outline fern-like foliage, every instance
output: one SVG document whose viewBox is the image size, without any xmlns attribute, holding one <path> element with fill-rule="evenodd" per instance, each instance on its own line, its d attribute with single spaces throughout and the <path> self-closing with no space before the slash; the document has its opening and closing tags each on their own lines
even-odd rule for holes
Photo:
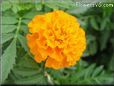
<svg viewBox="0 0 114 86">
<path fill-rule="evenodd" d="M 70 69 L 66 69 L 58 71 L 51 71 L 52 76 L 55 83 L 56 84 L 78 84 L 76 85 L 85 84 L 92 84 L 90 85 L 95 84 L 99 84 L 97 85 L 104 84 L 109 84 L 113 82 L 114 80 L 113 75 L 106 71 L 105 72 L 103 66 L 98 66 L 97 68 L 96 64 L 92 64 L 90 65 L 85 62 L 86 61 L 81 60 L 78 64 L 78 66 L 74 67 L 73 67 Z"/>
<path fill-rule="evenodd" d="M 76 6 L 76 2 L 81 2 L 82 0 L 76 1 L 78 0 L 33 0 L 35 1 L 29 0 L 2 0 L 2 3 L 0 3 L 2 7 L 2 19 L 1 26 L 2 28 L 0 36 L 1 40 L 0 45 L 1 50 L 2 48 L 2 55 L 0 55 L 1 74 L 0 77 L 0 84 L 44 84 L 42 85 L 49 84 L 58 84 L 56 85 L 68 84 L 111 84 L 114 80 L 113 76 L 114 68 L 113 69 L 114 55 L 113 53 L 114 49 L 114 32 L 113 34 L 114 26 L 114 18 L 113 14 L 114 12 L 113 8 L 105 8 L 101 7 L 101 8 L 82 7 L 78 7 Z M 87 37 L 87 48 L 83 56 L 85 59 L 89 57 L 94 60 L 96 57 L 98 60 L 98 62 L 94 62 L 89 64 L 88 63 L 87 61 L 81 60 L 76 64 L 76 66 L 59 70 L 54 70 L 46 68 L 44 68 L 43 63 L 39 64 L 37 63 L 33 60 L 33 56 L 31 55 L 27 46 L 26 34 L 28 33 L 28 22 L 36 15 L 45 14 L 43 13 L 49 12 L 53 10 L 59 10 L 59 9 L 67 12 L 77 17 L 78 17 L 80 23 L 83 28 L 85 28 L 86 33 Z M 90 3 L 94 3 L 103 2 L 107 0 L 95 0 L 91 2 L 90 0 L 86 0 L 87 2 L 90 1 Z M 99 62 L 100 64 L 102 66 L 98 66 Z M 107 63 L 101 63 L 103 61 Z M 91 58 L 94 57 L 95 55 L 95 58 Z M 109 0 L 112 1 L 114 0 Z"/>
</svg>

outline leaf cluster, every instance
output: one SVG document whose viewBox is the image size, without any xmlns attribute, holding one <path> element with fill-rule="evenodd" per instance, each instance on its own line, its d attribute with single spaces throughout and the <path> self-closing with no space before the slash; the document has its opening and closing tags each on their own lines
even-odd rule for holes
<svg viewBox="0 0 114 86">
<path fill-rule="evenodd" d="M 80 1 L 72 0 L 3 0 L 1 4 L 2 8 L 2 25 L 1 23 L 2 28 L 0 36 L 1 40 L 0 46 L 2 49 L 2 55 L 0 55 L 1 73 L 0 83 L 3 84 L 51 84 L 51 85 L 55 84 L 59 85 L 66 84 L 110 84 L 114 83 L 114 77 L 113 79 L 114 73 L 114 67 L 113 69 L 114 61 L 114 12 L 114 8 L 104 8 L 106 7 L 94 8 L 88 7 L 86 8 L 82 7 L 78 7 L 74 4 L 77 2 L 81 2 L 81 0 Z M 59 70 L 54 70 L 46 68 L 44 68 L 44 63 L 39 64 L 37 63 L 33 60 L 33 56 L 31 55 L 27 46 L 26 34 L 28 33 L 28 29 L 27 25 L 30 20 L 36 15 L 45 14 L 43 13 L 49 12 L 54 10 L 63 10 L 77 17 L 80 23 L 81 27 L 86 31 L 87 47 L 87 48 L 83 55 L 81 60 L 76 64 L 76 66 Z M 95 3 L 102 2 L 105 2 L 101 0 L 95 0 L 94 4 Z M 94 2 L 89 2 L 92 3 Z"/>
</svg>

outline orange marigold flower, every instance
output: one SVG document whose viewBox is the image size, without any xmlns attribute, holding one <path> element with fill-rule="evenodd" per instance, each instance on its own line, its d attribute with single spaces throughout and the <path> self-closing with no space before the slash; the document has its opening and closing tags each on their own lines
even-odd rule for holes
<svg viewBox="0 0 114 86">
<path fill-rule="evenodd" d="M 30 49 L 30 51 L 34 56 L 35 61 L 39 63 L 43 61 L 45 61 L 45 67 L 53 68 L 54 69 L 58 69 L 66 67 L 69 67 L 75 65 L 77 61 L 79 61 L 80 58 L 82 54 L 86 47 L 86 42 L 85 33 L 83 29 L 80 26 L 76 18 L 73 16 L 60 10 L 55 10 L 57 11 L 50 12 L 43 15 L 38 15 L 34 17 L 32 21 L 28 24 L 30 34 L 27 34 L 28 45 Z"/>
</svg>

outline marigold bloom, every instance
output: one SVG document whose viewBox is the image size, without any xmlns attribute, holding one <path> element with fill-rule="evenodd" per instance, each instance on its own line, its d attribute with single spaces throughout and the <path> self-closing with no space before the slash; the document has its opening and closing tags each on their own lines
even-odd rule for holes
<svg viewBox="0 0 114 86">
<path fill-rule="evenodd" d="M 55 69 L 61 69 L 59 68 L 69 67 L 75 65 L 77 61 L 79 61 L 80 58 L 82 54 L 86 47 L 86 42 L 85 33 L 83 29 L 80 26 L 76 18 L 73 16 L 60 10 L 55 10 L 57 11 L 50 12 L 43 15 L 36 15 L 33 19 L 28 25 L 30 34 L 27 34 L 28 45 L 30 49 L 30 51 L 34 56 L 35 61 L 39 63 L 43 61 L 47 62 L 45 64 L 46 68 L 47 67 Z"/>
</svg>

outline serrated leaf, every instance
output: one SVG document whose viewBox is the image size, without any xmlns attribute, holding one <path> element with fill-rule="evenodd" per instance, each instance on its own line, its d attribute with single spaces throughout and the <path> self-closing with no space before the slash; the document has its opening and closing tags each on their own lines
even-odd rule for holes
<svg viewBox="0 0 114 86">
<path fill-rule="evenodd" d="M 72 1 L 71 0 L 67 0 L 57 1 L 59 0 L 56 1 L 52 0 L 47 0 L 49 1 L 46 1 L 45 5 L 46 5 L 50 8 L 52 8 L 54 10 L 61 8 L 60 9 L 64 8 L 62 9 L 67 9 L 73 6 L 74 5 Z"/>
<path fill-rule="evenodd" d="M 38 64 L 33 60 L 35 59 L 33 59 L 27 54 L 21 58 L 17 64 L 18 67 L 21 67 L 31 69 L 38 69 Z M 26 66 L 25 64 L 26 62 Z"/>
<path fill-rule="evenodd" d="M 28 51 L 27 42 L 26 38 L 23 36 L 19 34 L 18 37 L 19 40 L 22 46 L 25 50 L 26 51 Z"/>
<path fill-rule="evenodd" d="M 10 10 L 7 11 L 5 11 L 3 16 L 2 14 L 2 17 L 12 17 L 16 19 L 18 19 L 20 17 L 19 14 L 16 14 L 14 13 Z M 3 21 L 3 20 L 2 19 L 2 21 Z M 8 19 L 8 21 L 9 21 L 9 20 Z M 10 22 L 11 22 L 11 21 L 10 20 Z"/>
<path fill-rule="evenodd" d="M 98 75 L 100 72 L 101 74 L 102 69 L 103 71 L 103 66 L 99 66 L 101 67 L 97 67 L 92 74 L 92 77 L 94 77 Z"/>
<path fill-rule="evenodd" d="M 16 13 L 20 10 L 20 9 L 17 3 L 15 3 L 14 5 L 13 3 L 12 10 L 15 14 Z"/>
<path fill-rule="evenodd" d="M 38 12 L 34 10 L 33 10 L 29 12 L 24 15 L 23 18 L 30 19 L 30 20 L 34 17 L 39 14 L 42 14 L 44 12 Z"/>
<path fill-rule="evenodd" d="M 57 4 L 55 3 L 47 3 L 49 2 L 45 3 L 46 6 L 54 10 L 57 10 L 58 8 Z"/>
<path fill-rule="evenodd" d="M 74 82 L 80 80 L 81 77 L 82 79 L 85 74 L 86 70 L 82 70 L 84 71 L 77 72 L 76 74 L 73 74 L 71 79 L 73 80 L 70 82 Z M 78 75 L 78 76 L 77 77 L 77 75 Z"/>
<path fill-rule="evenodd" d="M 11 8 L 11 4 L 7 1 L 3 1 L 2 4 L 2 11 L 5 11 Z"/>
<path fill-rule="evenodd" d="M 14 63 L 15 64 L 16 50 L 16 40 L 13 40 L 6 50 L 5 50 L 3 55 L 1 57 L 0 61 L 2 65 L 2 72 L 1 70 L 2 74 L 2 82 L 4 82 L 4 81 L 8 76 L 8 75 L 13 67 Z"/>
<path fill-rule="evenodd" d="M 104 83 L 102 84 L 109 84 L 113 82 L 114 80 L 113 76 L 110 75 L 112 74 L 108 75 L 110 74 L 105 74 L 96 78 L 100 83 L 100 84 Z"/>
<path fill-rule="evenodd" d="M 4 16 L 2 18 L 2 24 L 16 24 L 18 21 L 15 17 L 11 16 L 10 17 Z"/>
<path fill-rule="evenodd" d="M 13 81 L 17 84 L 39 84 L 37 85 L 43 84 L 43 85 L 47 83 L 46 80 L 46 79 L 42 73 L 38 74 L 37 74 L 31 77 L 21 79 Z"/>
<path fill-rule="evenodd" d="M 84 77 L 85 79 L 89 77 L 91 77 L 91 75 L 93 71 L 93 69 L 94 69 L 96 65 L 94 64 L 91 65 L 86 69 Z"/>
<path fill-rule="evenodd" d="M 2 44 L 8 41 L 14 37 L 14 34 L 13 33 L 9 33 L 7 34 L 2 34 L 1 38 L 2 38 L 1 44 L 2 42 Z"/>
<path fill-rule="evenodd" d="M 18 79 L 22 79 L 34 76 L 35 75 L 39 75 L 37 74 L 41 73 L 41 71 L 39 67 L 35 61 L 33 61 L 33 60 L 27 53 L 26 55 L 19 59 L 18 57 L 18 62 L 17 63 L 14 67 L 12 71 L 14 75 L 12 75 L 13 77 L 16 76 L 16 81 Z M 25 65 L 25 63 L 26 63 L 26 64 Z"/>
<path fill-rule="evenodd" d="M 33 6 L 33 4 L 26 3 L 22 3 L 17 7 L 19 7 L 19 11 L 30 10 Z"/>
<path fill-rule="evenodd" d="M 8 33 L 14 31 L 16 29 L 16 25 L 2 25 L 2 33 Z"/>
<path fill-rule="evenodd" d="M 27 54 L 26 53 L 23 57 L 19 58 L 18 59 L 17 57 L 18 61 L 14 67 L 10 75 L 11 79 L 13 79 L 14 83 L 17 84 L 43 84 L 47 83 L 46 78 L 36 62 Z"/>
<path fill-rule="evenodd" d="M 33 77 L 32 76 L 39 73 L 39 69 L 35 70 L 32 69 L 22 68 L 15 67 L 13 71 L 16 75 L 23 77 L 29 77 L 27 76 L 31 77 L 29 76 Z"/>
</svg>

